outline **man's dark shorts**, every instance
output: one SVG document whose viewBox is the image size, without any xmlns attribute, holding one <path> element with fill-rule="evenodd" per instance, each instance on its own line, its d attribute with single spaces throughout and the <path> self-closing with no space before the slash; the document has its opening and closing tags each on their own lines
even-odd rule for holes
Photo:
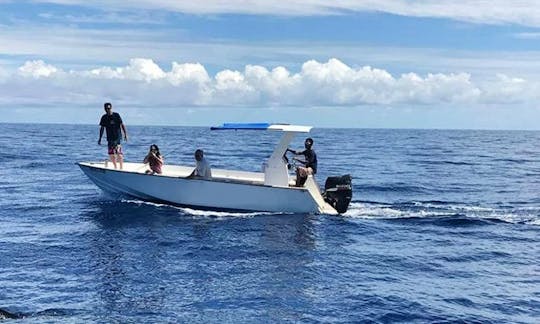
<svg viewBox="0 0 540 324">
<path fill-rule="evenodd" d="M 108 154 L 111 155 L 115 155 L 113 154 L 119 155 L 123 155 L 122 148 L 120 144 L 120 141 L 110 141 L 112 142 L 108 142 Z"/>
</svg>

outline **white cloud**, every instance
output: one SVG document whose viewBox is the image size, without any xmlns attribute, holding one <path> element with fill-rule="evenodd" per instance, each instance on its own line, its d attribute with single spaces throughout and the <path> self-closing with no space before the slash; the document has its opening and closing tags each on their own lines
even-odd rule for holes
<svg viewBox="0 0 540 324">
<path fill-rule="evenodd" d="M 210 78 L 204 66 L 198 63 L 194 64 L 190 63 L 180 64 L 176 62 L 172 62 L 172 69 L 167 75 L 167 79 L 171 84 L 176 86 L 181 84 L 190 83 L 199 84 L 203 85 L 210 82 Z"/>
<path fill-rule="evenodd" d="M 512 104 L 530 100 L 533 104 L 539 97 L 539 84 L 537 83 L 530 84 L 527 80 L 521 78 L 511 77 L 504 74 L 497 74 L 495 79 L 489 81 L 490 86 L 486 87 L 485 101 L 491 103 L 501 103 Z"/>
<path fill-rule="evenodd" d="M 423 75 L 432 72 L 450 73 L 457 71 L 466 71 L 477 77 L 482 74 L 504 73 L 510 75 L 540 75 L 540 51 L 497 50 L 487 51 L 419 48 L 402 48 L 378 46 L 365 46 L 356 44 L 320 43 L 294 41 L 277 43 L 225 41 L 197 41 L 173 39 L 169 37 L 170 30 L 146 30 L 126 29 L 116 30 L 78 29 L 71 26 L 42 28 L 42 26 L 26 25 L 0 28 L 0 40 L 2 54 L 7 57 L 6 65 L 21 65 L 21 57 L 36 57 L 47 61 L 62 62 L 79 66 L 120 65 L 132 57 L 150 57 L 159 62 L 181 61 L 186 62 L 200 62 L 213 69 L 242 68 L 248 61 L 267 66 L 285 66 L 291 69 L 298 68 L 298 63 L 313 58 L 320 60 L 326 60 L 331 57 L 337 57 L 353 65 L 383 66 L 389 71 L 403 73 L 411 70 Z"/>
<path fill-rule="evenodd" d="M 116 68 L 104 67 L 92 70 L 88 72 L 83 72 L 83 74 L 97 78 L 114 79 L 143 80 L 147 82 L 154 80 L 165 78 L 165 72 L 155 63 L 149 59 L 136 58 L 130 60 L 129 66 Z"/>
<path fill-rule="evenodd" d="M 61 14 L 50 11 L 38 14 L 38 17 L 45 19 L 52 22 L 53 21 L 60 22 L 64 24 L 79 24 L 83 23 L 90 24 L 122 24 L 131 25 L 136 24 L 140 26 L 141 24 L 150 25 L 156 25 L 163 24 L 163 21 L 162 17 L 155 15 L 149 15 L 143 11 L 139 11 L 131 13 L 123 12 L 124 13 L 116 12 L 102 12 L 98 14 L 86 14 L 77 12 L 73 14 Z"/>
<path fill-rule="evenodd" d="M 26 77 L 30 77 L 36 79 L 52 76 L 51 75 L 58 72 L 57 68 L 51 65 L 45 63 L 41 60 L 36 60 L 34 61 L 27 61 L 23 66 L 19 67 L 18 72 L 21 76 Z"/>
<path fill-rule="evenodd" d="M 128 9 L 138 8 L 143 9 L 156 9 L 195 14 L 225 14 L 230 13 L 291 16 L 300 15 L 330 15 L 351 12 L 375 11 L 405 16 L 446 18 L 469 22 L 495 24 L 507 23 L 534 26 L 540 26 L 540 5 L 537 0 L 470 0 L 466 1 L 442 0 L 338 0 L 331 1 L 321 0 L 304 0 L 286 1 L 264 0 L 227 0 L 184 1 L 178 0 L 138 0 L 129 2 L 117 0 L 100 1 L 70 0 L 35 0 L 35 2 L 45 2 L 69 5 L 76 5 L 91 6 L 101 8 Z"/>
<path fill-rule="evenodd" d="M 105 99 L 137 106 L 168 107 L 192 106 L 323 106 L 392 105 L 483 104 L 502 104 L 538 101 L 538 84 L 521 78 L 500 74 L 488 80 L 475 82 L 469 73 L 428 74 L 423 76 L 412 72 L 396 76 L 384 70 L 367 66 L 353 68 L 335 58 L 322 63 L 314 60 L 306 61 L 296 74 L 281 66 L 269 70 L 264 66 L 248 65 L 243 71 L 223 70 L 210 77 L 203 65 L 196 63 L 173 63 L 169 71 L 162 70 L 152 59 L 134 58 L 125 67 L 104 67 L 88 70 L 74 70 L 66 71 L 41 61 L 28 61 L 15 72 L 5 77 L 0 92 L 0 102 L 9 105 L 26 104 L 49 105 L 92 105 Z"/>
</svg>

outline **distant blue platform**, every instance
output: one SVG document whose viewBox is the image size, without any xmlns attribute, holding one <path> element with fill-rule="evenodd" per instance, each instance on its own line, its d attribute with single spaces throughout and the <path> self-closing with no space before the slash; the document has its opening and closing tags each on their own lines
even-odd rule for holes
<svg viewBox="0 0 540 324">
<path fill-rule="evenodd" d="M 221 126 L 211 127 L 211 130 L 266 130 L 273 124 L 267 123 L 225 123 Z"/>
</svg>

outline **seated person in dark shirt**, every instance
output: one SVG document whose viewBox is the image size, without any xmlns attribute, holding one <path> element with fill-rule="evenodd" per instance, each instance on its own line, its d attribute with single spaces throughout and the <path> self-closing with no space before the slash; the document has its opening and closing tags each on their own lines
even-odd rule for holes
<svg viewBox="0 0 540 324">
<path fill-rule="evenodd" d="M 304 155 L 305 160 L 301 160 L 293 158 L 298 162 L 304 165 L 297 167 L 296 172 L 296 187 L 302 187 L 307 179 L 308 176 L 316 174 L 317 170 L 317 156 L 315 152 L 312 148 L 313 142 L 313 138 L 307 138 L 304 144 L 306 149 L 302 151 L 298 151 L 287 149 L 288 152 L 291 152 L 296 155 Z"/>
</svg>

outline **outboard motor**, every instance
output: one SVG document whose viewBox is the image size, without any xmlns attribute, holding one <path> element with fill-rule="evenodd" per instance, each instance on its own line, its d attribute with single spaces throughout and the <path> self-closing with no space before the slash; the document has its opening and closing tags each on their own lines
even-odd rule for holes
<svg viewBox="0 0 540 324">
<path fill-rule="evenodd" d="M 327 177 L 325 184 L 325 190 L 323 194 L 324 200 L 334 208 L 339 213 L 345 213 L 347 210 L 350 202 L 352 198 L 352 177 L 349 175 L 342 175 L 344 176 Z"/>
</svg>

